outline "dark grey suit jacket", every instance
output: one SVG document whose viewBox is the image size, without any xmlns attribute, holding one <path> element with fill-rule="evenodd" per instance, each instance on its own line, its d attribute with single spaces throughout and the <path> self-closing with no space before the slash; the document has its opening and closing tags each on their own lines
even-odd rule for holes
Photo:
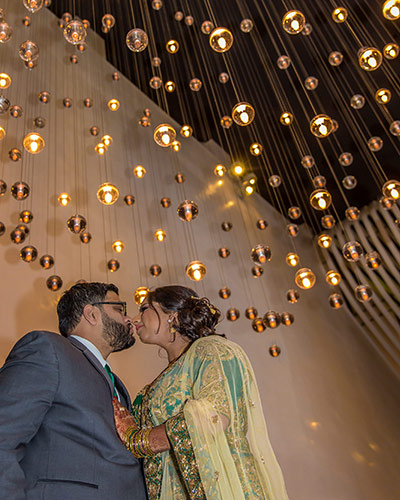
<svg viewBox="0 0 400 500">
<path fill-rule="evenodd" d="M 105 370 L 88 349 L 75 339 L 67 339 L 55 333 L 33 330 L 17 342 L 0 371 L 0 498 L 10 500 L 143 500 L 147 499 L 141 463 L 128 452 L 118 438 L 114 426 L 112 402 L 112 384 Z M 129 396 L 121 381 L 116 376 L 116 386 L 121 397 L 121 402 L 130 407 Z"/>
</svg>

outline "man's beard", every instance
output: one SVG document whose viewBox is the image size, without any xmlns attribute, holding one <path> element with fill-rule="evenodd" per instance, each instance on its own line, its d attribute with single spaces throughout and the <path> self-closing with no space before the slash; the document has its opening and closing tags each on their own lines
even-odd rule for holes
<svg viewBox="0 0 400 500">
<path fill-rule="evenodd" d="M 131 335 L 129 326 L 125 324 L 122 324 L 111 318 L 102 310 L 103 336 L 114 352 L 118 352 L 131 347 L 135 343 L 135 339 L 133 335 Z"/>
</svg>

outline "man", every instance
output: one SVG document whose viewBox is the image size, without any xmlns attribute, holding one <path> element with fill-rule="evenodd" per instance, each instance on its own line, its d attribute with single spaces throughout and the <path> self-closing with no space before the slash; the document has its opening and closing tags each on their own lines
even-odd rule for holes
<svg viewBox="0 0 400 500">
<path fill-rule="evenodd" d="M 0 371 L 0 498 L 12 500 L 146 500 L 146 494 L 141 464 L 125 448 L 117 436 L 114 425 L 112 399 L 116 396 L 124 406 L 130 408 L 130 398 L 122 382 L 113 374 L 106 360 L 110 353 L 123 350 L 134 344 L 132 324 L 126 314 L 126 303 L 120 300 L 117 287 L 111 284 L 80 282 L 66 291 L 58 303 L 59 328 L 62 335 L 41 331 L 30 332 L 17 342 Z"/>
</svg>

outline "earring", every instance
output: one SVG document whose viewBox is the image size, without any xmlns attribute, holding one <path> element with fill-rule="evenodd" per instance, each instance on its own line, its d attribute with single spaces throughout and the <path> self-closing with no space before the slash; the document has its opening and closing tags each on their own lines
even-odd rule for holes
<svg viewBox="0 0 400 500">
<path fill-rule="evenodd" d="M 169 328 L 170 338 L 169 343 L 173 343 L 175 341 L 176 337 L 176 330 L 172 325 L 172 320 L 170 317 L 168 320 Z"/>
</svg>

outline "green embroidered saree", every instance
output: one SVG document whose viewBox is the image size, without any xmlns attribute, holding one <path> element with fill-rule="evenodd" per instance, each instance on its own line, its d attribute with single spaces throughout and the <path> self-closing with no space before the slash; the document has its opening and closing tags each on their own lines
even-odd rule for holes
<svg viewBox="0 0 400 500">
<path fill-rule="evenodd" d="M 266 427 L 254 374 L 247 357 L 239 346 L 219 336 L 214 335 L 196 340 L 187 351 L 139 393 L 133 404 L 132 413 L 139 427 L 152 427 L 165 423 L 167 434 L 172 450 L 144 459 L 144 466 L 147 486 L 150 500 L 287 500 L 283 477 L 268 439 Z M 226 419 L 230 423 L 224 431 Z"/>
</svg>

